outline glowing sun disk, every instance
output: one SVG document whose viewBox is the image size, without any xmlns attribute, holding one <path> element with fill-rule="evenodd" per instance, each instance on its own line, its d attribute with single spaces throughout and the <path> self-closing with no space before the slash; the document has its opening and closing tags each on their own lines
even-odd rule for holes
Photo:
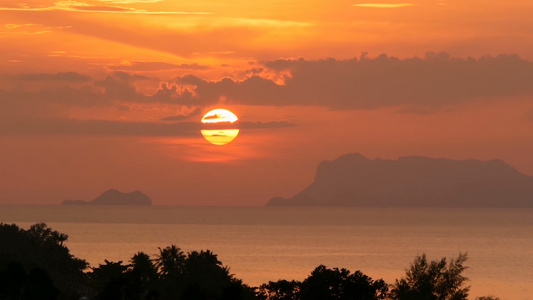
<svg viewBox="0 0 533 300">
<path fill-rule="evenodd" d="M 215 109 L 210 111 L 204 115 L 201 121 L 203 123 L 214 123 L 225 122 L 229 122 L 233 123 L 238 120 L 237 116 L 230 111 L 223 109 Z"/>
<path fill-rule="evenodd" d="M 239 133 L 239 129 L 234 128 L 230 128 L 218 129 L 202 129 L 201 132 L 205 139 L 211 143 L 215 145 L 225 145 L 229 143 L 235 139 Z M 231 123 L 231 124 L 238 120 L 237 116 L 230 111 L 223 109 L 216 109 L 210 111 L 203 116 L 201 122 L 205 124 L 212 124 L 221 123 L 219 124 Z"/>
<path fill-rule="evenodd" d="M 224 145 L 229 143 L 234 140 L 237 135 L 238 135 L 239 131 L 238 129 L 228 129 L 226 130 L 201 130 L 201 132 L 205 139 L 211 143 L 215 145 Z"/>
</svg>

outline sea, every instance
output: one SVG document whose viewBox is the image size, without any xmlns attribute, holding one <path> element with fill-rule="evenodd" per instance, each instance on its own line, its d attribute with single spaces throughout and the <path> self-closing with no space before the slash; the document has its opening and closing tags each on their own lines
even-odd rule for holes
<svg viewBox="0 0 533 300">
<path fill-rule="evenodd" d="M 375 279 L 383 278 L 388 284 L 405 275 L 405 271 L 417 255 L 427 254 L 428 259 L 453 258 L 463 251 L 468 253 L 467 269 L 464 274 L 470 279 L 468 283 L 471 287 L 470 299 L 480 296 L 493 295 L 503 300 L 522 300 L 533 299 L 533 209 L 457 208 L 377 208 L 361 207 L 339 208 L 307 207 L 185 207 L 163 206 L 137 207 L 102 206 L 0 206 L 0 223 L 14 223 L 25 229 L 37 222 L 44 222 L 50 227 L 68 235 L 67 246 L 75 256 L 86 260 L 93 266 L 104 264 L 104 260 L 127 262 L 138 250 L 155 256 L 161 248 L 174 244 L 186 252 L 194 250 L 212 250 L 234 276 L 253 286 L 280 279 L 303 280 L 319 265 L 358 270 Z"/>
</svg>

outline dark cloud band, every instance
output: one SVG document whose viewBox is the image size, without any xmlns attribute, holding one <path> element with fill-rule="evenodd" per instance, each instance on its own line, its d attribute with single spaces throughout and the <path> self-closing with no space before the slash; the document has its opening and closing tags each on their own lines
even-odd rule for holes
<svg viewBox="0 0 533 300">
<path fill-rule="evenodd" d="M 266 68 L 275 71 L 289 71 L 291 76 L 286 78 L 284 86 L 267 79 L 256 75 L 242 81 L 237 81 L 227 78 L 217 81 L 209 81 L 190 75 L 178 78 L 176 83 L 194 86 L 195 101 L 205 104 L 216 103 L 220 97 L 225 97 L 230 104 L 259 105 L 312 105 L 325 106 L 335 109 L 367 109 L 398 106 L 438 107 L 487 98 L 491 99 L 512 96 L 533 94 L 533 63 L 512 55 L 500 55 L 496 57 L 489 57 L 461 59 L 452 58 L 446 53 L 428 53 L 425 58 L 416 58 L 400 59 L 384 55 L 374 58 L 361 57 L 348 60 L 338 60 L 334 59 L 309 61 L 303 59 L 291 60 L 278 60 L 263 63 Z M 192 99 L 187 94 L 177 100 L 188 104 Z"/>
<path fill-rule="evenodd" d="M 101 120 L 48 119 L 27 119 L 16 121 L 4 121 L 0 122 L 0 135 L 33 135 L 42 136 L 65 135 L 83 135 L 128 136 L 162 136 L 175 137 L 198 136 L 201 129 L 205 129 L 205 124 L 197 122 L 158 123 L 152 122 L 133 122 Z M 237 124 L 231 124 L 231 128 L 226 128 L 226 124 L 211 126 L 207 129 L 225 128 L 223 129 L 244 129 L 248 130 L 274 128 L 283 128 L 296 126 L 295 124 L 284 121 L 271 121 L 267 122 L 241 122 Z"/>
</svg>

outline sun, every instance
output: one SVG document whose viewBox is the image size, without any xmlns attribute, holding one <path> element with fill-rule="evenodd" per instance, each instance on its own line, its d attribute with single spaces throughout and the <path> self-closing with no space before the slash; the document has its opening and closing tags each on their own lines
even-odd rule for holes
<svg viewBox="0 0 533 300">
<path fill-rule="evenodd" d="M 238 120 L 237 116 L 235 114 L 228 110 L 224 109 L 215 109 L 206 113 L 203 117 L 201 121 L 203 123 L 213 123 L 228 122 L 233 123 Z"/>
<path fill-rule="evenodd" d="M 209 142 L 215 145 L 225 145 L 233 141 L 237 136 L 239 132 L 239 129 L 236 129 L 234 123 L 239 120 L 236 115 L 230 111 L 225 109 L 215 109 L 206 113 L 201 120 L 201 121 L 207 129 L 202 129 L 201 132 L 205 139 Z"/>
</svg>

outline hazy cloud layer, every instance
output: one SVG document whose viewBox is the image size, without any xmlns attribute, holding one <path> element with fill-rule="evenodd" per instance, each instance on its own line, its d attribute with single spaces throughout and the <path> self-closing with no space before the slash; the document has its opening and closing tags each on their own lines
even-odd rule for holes
<svg viewBox="0 0 533 300">
<path fill-rule="evenodd" d="M 139 74 L 132 74 L 124 72 L 115 72 L 99 80 L 92 79 L 88 76 L 73 72 L 65 73 L 45 73 L 11 74 L 0 75 L 0 85 L 3 80 L 13 86 L 12 88 L 0 88 L 0 117 L 5 119 L 57 117 L 57 112 L 63 112 L 72 109 L 83 109 L 95 107 L 109 107 L 115 105 L 121 105 L 131 103 L 140 103 L 156 105 L 169 104 L 186 107 L 176 101 L 186 99 L 187 91 L 178 92 L 178 86 L 168 86 L 163 83 L 152 93 L 142 93 L 135 85 L 140 81 L 156 81 L 152 84 L 159 84 L 159 80 Z M 191 93 L 188 98 L 193 98 Z"/>
<path fill-rule="evenodd" d="M 207 125 L 196 122 L 185 122 L 167 123 L 145 122 L 135 122 L 100 120 L 51 119 L 50 119 L 23 119 L 7 121 L 5 120 L 0 121 L 0 135 L 34 135 L 38 136 L 65 135 L 102 135 L 125 136 L 195 136 L 199 135 L 200 130 Z M 232 128 L 245 129 L 283 128 L 296 126 L 295 124 L 285 121 L 271 121 L 267 122 L 241 122 L 237 124 L 232 124 Z M 209 130 L 218 128 L 228 129 L 226 125 L 221 124 L 218 126 L 209 126 Z"/>
<path fill-rule="evenodd" d="M 241 122 L 236 126 L 240 129 L 253 129 L 284 128 L 293 127 L 297 126 L 297 124 L 287 121 L 268 121 L 264 122 L 261 121 L 257 122 Z"/>
<path fill-rule="evenodd" d="M 353 4 L 352 6 L 356 7 L 371 8 L 398 8 L 405 7 L 414 6 L 414 4 L 408 3 L 363 3 L 359 4 Z"/>
<path fill-rule="evenodd" d="M 25 120 L 18 122 L 14 122 L 0 127 L 0 134 L 5 135 L 109 135 L 132 136 L 186 136 L 195 135 L 198 128 L 196 124 L 190 123 L 182 123 L 170 124 L 166 123 L 132 122 L 111 121 L 103 120 L 79 120 L 57 119 L 35 119 L 31 120 Z"/>
<path fill-rule="evenodd" d="M 74 106 L 77 107 L 89 107 L 101 105 L 108 105 L 112 103 L 112 100 L 104 95 L 96 92 L 91 86 L 85 86 L 78 88 L 63 86 L 65 87 L 43 89 L 36 91 L 26 91 L 16 90 L 12 91 L 0 90 L 0 108 L 3 108 L 0 114 L 4 113 L 9 114 L 11 109 L 17 108 L 30 110 L 36 107 L 60 105 L 66 108 Z"/>
<path fill-rule="evenodd" d="M 157 80 L 154 78 L 142 75 L 136 74 L 132 74 L 121 71 L 115 71 L 117 72 L 113 72 L 113 76 L 117 78 L 118 79 L 125 81 L 136 80 Z"/>
<path fill-rule="evenodd" d="M 157 79 L 140 74 L 131 74 L 124 72 L 115 72 L 99 80 L 75 72 L 4 75 L 3 78 L 16 83 L 14 86 L 43 82 L 39 87 L 28 89 L 0 89 L 0 114 L 10 118 L 18 112 L 38 112 L 42 118 L 57 105 L 66 110 L 70 107 L 91 107 L 130 103 L 165 104 L 195 108 L 224 103 L 229 105 L 278 106 L 295 105 L 328 107 L 332 109 L 370 109 L 388 107 L 398 107 L 407 112 L 430 112 L 446 106 L 485 99 L 496 100 L 516 96 L 533 95 L 533 63 L 512 55 L 462 59 L 451 58 L 445 53 L 430 53 L 424 58 L 400 59 L 384 55 L 374 58 L 361 57 L 348 60 L 333 59 L 310 61 L 303 59 L 287 59 L 263 62 L 263 66 L 241 81 L 229 78 L 213 81 L 190 75 L 181 76 L 169 82 L 157 82 Z M 149 92 L 141 92 L 137 86 L 140 80 L 155 81 L 151 85 L 158 84 Z M 171 121 L 185 120 L 183 112 L 164 120 Z M 284 78 L 284 84 L 272 81 L 272 73 L 278 74 L 275 78 Z"/>
<path fill-rule="evenodd" d="M 14 77 L 15 79 L 25 81 L 52 81 L 75 82 L 86 82 L 91 81 L 91 77 L 74 72 L 60 72 L 55 74 L 45 73 L 34 73 L 20 74 Z"/>
<path fill-rule="evenodd" d="M 50 1 L 44 5 L 31 5 L 25 2 L 14 6 L 12 3 L 6 3 L 0 2 L 0 11 L 20 11 L 33 12 L 56 11 L 81 12 L 108 13 L 146 14 L 155 14 L 171 15 L 176 14 L 191 15 L 196 15 L 211 14 L 208 12 L 197 12 L 175 11 L 152 11 L 116 5 L 100 5 L 99 2 L 89 1 L 62 0 L 60 1 Z M 159 2 L 157 1 L 105 1 L 111 4 L 125 4 L 142 3 Z"/>
<path fill-rule="evenodd" d="M 255 75 L 243 81 L 237 81 L 227 78 L 217 81 L 209 81 L 190 75 L 177 78 L 177 83 L 194 87 L 194 97 L 187 93 L 175 100 L 187 104 L 193 102 L 205 104 L 216 103 L 223 96 L 229 103 L 251 105 L 314 105 L 325 106 L 335 109 L 365 109 L 396 106 L 408 106 L 436 108 L 451 104 L 489 98 L 493 99 L 519 95 L 533 95 L 533 63 L 512 55 L 500 55 L 496 57 L 488 57 L 461 59 L 452 58 L 446 53 L 428 53 L 425 58 L 416 58 L 400 59 L 383 55 L 372 59 L 363 56 L 358 59 L 344 60 L 333 59 L 312 61 L 302 59 L 269 61 L 264 63 L 265 67 L 276 72 L 289 71 L 291 75 L 285 79 L 285 85 L 279 85 L 268 79 Z"/>
<path fill-rule="evenodd" d="M 195 108 L 189 108 L 185 106 L 186 107 L 182 107 L 181 111 L 177 112 L 175 115 L 162 118 L 161 121 L 182 121 L 191 118 L 191 117 L 200 115 L 202 111 L 199 107 Z"/>
<path fill-rule="evenodd" d="M 174 84 L 161 83 L 159 88 L 154 94 L 145 94 L 140 92 L 135 84 L 140 80 L 146 81 L 155 79 L 142 75 L 123 72 L 115 72 L 100 80 L 93 80 L 88 76 L 73 72 L 51 73 L 7 74 L 2 78 L 13 81 L 18 85 L 32 84 L 36 82 L 43 82 L 44 87 L 33 89 L 26 89 L 0 90 L 0 135 L 101 135 L 124 136 L 197 136 L 205 125 L 198 122 L 183 122 L 198 115 L 202 112 L 200 105 L 182 105 L 184 98 L 189 102 L 197 102 L 192 92 Z M 64 112 L 71 110 L 88 109 L 100 106 L 108 107 L 117 106 L 120 111 L 129 111 L 128 103 L 142 103 L 157 106 L 174 105 L 176 110 L 175 115 L 160 119 L 167 122 L 140 122 L 109 120 L 82 120 L 65 118 Z M 285 121 L 278 122 L 239 122 L 231 125 L 232 128 L 249 129 L 278 128 L 291 127 L 295 125 Z M 219 126 L 211 126 L 208 128 L 217 128 L 228 127 L 224 123 Z"/>
<path fill-rule="evenodd" d="M 110 69 L 116 70 L 139 71 L 149 71 L 168 70 L 177 69 L 198 70 L 205 70 L 210 68 L 209 66 L 201 65 L 196 63 L 190 64 L 182 63 L 184 64 L 174 64 L 163 62 L 131 62 L 128 64 L 122 65 L 110 66 Z"/>
</svg>

